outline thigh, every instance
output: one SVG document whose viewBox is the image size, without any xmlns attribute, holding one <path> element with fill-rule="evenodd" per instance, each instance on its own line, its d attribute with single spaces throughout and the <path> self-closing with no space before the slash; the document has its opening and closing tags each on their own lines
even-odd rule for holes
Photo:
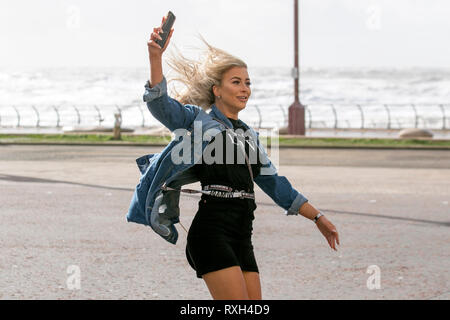
<svg viewBox="0 0 450 320">
<path fill-rule="evenodd" d="M 249 298 L 244 277 L 240 267 L 237 266 L 230 267 L 207 273 L 203 274 L 203 278 L 214 300 L 246 300 Z"/>
<path fill-rule="evenodd" d="M 250 300 L 261 300 L 262 298 L 260 279 L 259 274 L 258 272 L 248 271 L 243 271 L 243 276 L 246 283 L 247 290 L 248 294 Z"/>
<path fill-rule="evenodd" d="M 187 245 L 188 260 L 197 273 L 197 277 L 201 278 L 203 274 L 224 269 L 233 266 L 238 266 L 240 265 L 234 248 L 230 242 L 225 238 L 219 235 L 212 237 L 196 237 L 192 236 L 188 238 Z"/>
</svg>

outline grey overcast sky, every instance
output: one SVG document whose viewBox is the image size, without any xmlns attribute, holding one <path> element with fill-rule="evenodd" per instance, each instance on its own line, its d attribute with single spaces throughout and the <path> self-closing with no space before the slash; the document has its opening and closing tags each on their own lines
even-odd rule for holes
<svg viewBox="0 0 450 320">
<path fill-rule="evenodd" d="M 212 44 L 242 58 L 251 66 L 293 66 L 293 0 L 112 0 L 41 0 L 37 1 L 13 0 L 1 0 L 0 5 L 0 35 L 1 39 L 0 66 L 23 67 L 100 66 L 139 67 L 148 65 L 147 47 L 146 43 L 153 27 L 159 25 L 163 15 L 172 10 L 177 17 L 172 43 L 183 49 L 200 44 L 195 34 L 200 33 Z M 300 62 L 303 67 L 345 66 L 390 67 L 450 67 L 450 0 L 300 0 Z"/>
</svg>

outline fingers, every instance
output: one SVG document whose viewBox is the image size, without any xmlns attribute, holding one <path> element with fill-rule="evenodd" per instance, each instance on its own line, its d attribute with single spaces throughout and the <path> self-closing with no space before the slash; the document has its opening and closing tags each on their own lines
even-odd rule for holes
<svg viewBox="0 0 450 320">
<path fill-rule="evenodd" d="M 317 223 L 319 225 L 317 225 L 319 229 L 325 237 L 330 247 L 336 251 L 337 251 L 336 244 L 340 245 L 338 232 L 337 231 L 335 227 L 332 223 L 325 219 L 324 218 L 321 222 L 321 218 Z"/>
<path fill-rule="evenodd" d="M 162 38 L 159 34 L 158 32 L 160 28 L 154 28 L 152 33 L 151 34 L 149 43 L 148 41 L 148 46 L 151 46 L 156 48 L 161 49 L 160 45 L 154 41 L 158 39 L 161 40 L 162 40 Z"/>
<path fill-rule="evenodd" d="M 339 240 L 339 238 L 337 230 L 334 227 L 332 231 L 330 232 L 332 232 L 333 242 L 333 243 L 335 242 L 339 245 L 340 245 Z M 336 248 L 336 245 L 333 246 Z"/>
<path fill-rule="evenodd" d="M 162 28 L 158 27 L 156 28 L 154 28 L 153 31 L 155 33 L 159 36 L 162 32 L 163 34 L 163 32 Z"/>
<path fill-rule="evenodd" d="M 333 229 L 332 231 L 332 235 L 331 235 L 334 251 L 335 249 L 337 252 L 336 246 L 336 242 L 339 246 L 339 241 L 338 234 L 336 230 L 337 229 Z"/>
<path fill-rule="evenodd" d="M 329 231 L 329 235 L 331 239 L 333 245 L 332 246 L 333 249 L 337 251 L 336 246 L 336 242 L 339 246 L 339 239 L 337 231 L 335 226 L 330 222 Z"/>
<path fill-rule="evenodd" d="M 152 32 L 150 39 L 153 40 L 157 39 L 162 40 L 162 37 L 157 33 L 156 32 Z"/>
<path fill-rule="evenodd" d="M 169 42 L 171 36 L 173 32 L 173 28 L 170 32 L 167 40 L 163 49 L 156 41 L 157 40 L 163 40 L 161 36 L 162 33 L 164 33 L 162 27 L 167 19 L 167 18 L 168 17 L 164 16 L 161 21 L 161 25 L 162 26 L 153 28 L 153 31 L 150 36 L 150 40 L 147 43 L 149 50 L 150 54 L 158 52 L 154 49 L 160 49 L 159 53 L 162 53 L 167 46 Z"/>
<path fill-rule="evenodd" d="M 333 248 L 332 240 L 331 237 L 326 237 L 326 239 L 330 247 Z"/>
<path fill-rule="evenodd" d="M 331 245 L 330 245 L 333 250 L 337 251 L 335 242 L 335 238 L 332 236 L 331 235 L 330 240 Z"/>
<path fill-rule="evenodd" d="M 338 245 L 339 243 L 337 236 L 337 232 L 334 230 L 333 230 L 330 235 L 326 236 L 326 238 L 331 248 L 337 251 L 336 245 L 336 241 Z"/>
<path fill-rule="evenodd" d="M 174 30 L 173 28 L 172 28 L 169 34 L 164 47 L 163 50 L 164 52 L 167 47 L 170 41 L 172 34 Z"/>
<path fill-rule="evenodd" d="M 148 41 L 147 44 L 149 48 L 152 47 L 156 48 L 161 49 L 161 48 L 159 44 L 155 42 L 155 38 L 151 37 L 151 40 Z"/>
</svg>

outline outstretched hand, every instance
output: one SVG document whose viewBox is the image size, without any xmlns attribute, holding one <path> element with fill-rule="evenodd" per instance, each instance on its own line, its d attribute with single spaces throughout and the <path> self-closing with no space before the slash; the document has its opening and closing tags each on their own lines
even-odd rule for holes
<svg viewBox="0 0 450 320">
<path fill-rule="evenodd" d="M 154 41 L 158 39 L 162 41 L 161 35 L 159 34 L 163 32 L 162 27 L 167 17 L 164 16 L 162 19 L 162 22 L 160 27 L 156 27 L 154 28 L 152 34 L 151 32 L 150 40 L 147 42 L 149 54 L 151 56 L 162 56 L 163 53 L 166 49 L 169 43 L 174 30 L 173 27 L 170 32 L 167 40 L 164 46 L 164 48 L 162 48 Z"/>
<path fill-rule="evenodd" d="M 322 234 L 323 234 L 331 248 L 337 251 L 336 246 L 336 242 L 338 246 L 339 244 L 340 246 L 339 240 L 339 236 L 335 226 L 324 216 L 321 216 L 317 221 L 316 225 Z"/>
</svg>

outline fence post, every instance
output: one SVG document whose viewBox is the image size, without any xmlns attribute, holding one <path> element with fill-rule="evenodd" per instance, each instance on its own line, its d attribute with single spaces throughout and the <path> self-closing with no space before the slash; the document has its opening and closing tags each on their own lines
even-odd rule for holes
<svg viewBox="0 0 450 320">
<path fill-rule="evenodd" d="M 78 109 L 77 110 L 76 106 L 72 105 L 72 106 L 75 110 L 77 114 L 78 122 L 77 120 L 77 125 L 80 125 L 81 121 L 80 113 Z"/>
<path fill-rule="evenodd" d="M 387 104 L 384 104 L 385 109 L 387 110 L 388 120 L 388 125 L 387 129 L 391 129 L 391 121 L 390 112 L 388 107 Z"/>
<path fill-rule="evenodd" d="M 258 129 L 261 128 L 262 119 L 261 117 L 261 113 L 258 106 L 256 104 L 254 105 L 257 111 L 259 116 L 259 120 Z"/>
<path fill-rule="evenodd" d="M 117 110 L 118 110 L 121 117 L 122 117 L 122 115 L 121 108 L 116 104 L 115 106 Z"/>
<path fill-rule="evenodd" d="M 116 108 L 119 112 L 120 121 L 119 128 L 122 123 L 122 112 L 120 107 L 116 104 L 115 106 Z M 120 134 L 119 135 L 120 137 Z"/>
<path fill-rule="evenodd" d="M 20 116 L 20 114 L 16 107 L 13 105 L 12 108 L 16 111 L 17 117 L 17 123 L 16 127 L 20 127 L 20 119 L 21 121 Z"/>
<path fill-rule="evenodd" d="M 283 125 L 281 126 L 285 126 L 287 125 L 287 121 L 285 112 L 283 106 L 280 104 L 278 105 L 282 112 L 283 116 Z"/>
<path fill-rule="evenodd" d="M 54 107 L 53 105 L 53 108 L 55 111 L 57 115 L 57 122 L 56 127 L 59 128 L 60 126 L 60 118 L 58 110 L 55 105 Z"/>
<path fill-rule="evenodd" d="M 309 106 L 305 105 L 304 107 L 307 112 L 308 110 L 309 117 L 309 121 L 308 125 L 311 130 L 312 124 L 312 118 L 311 109 L 310 111 Z"/>
<path fill-rule="evenodd" d="M 415 128 L 419 127 L 418 126 L 418 116 L 417 111 L 414 104 L 411 104 L 412 107 L 414 111 L 415 115 Z"/>
<path fill-rule="evenodd" d="M 446 119 L 445 110 L 442 104 L 438 105 L 440 106 L 443 116 L 443 121 L 442 130 L 445 130 L 446 128 Z"/>
<path fill-rule="evenodd" d="M 137 107 L 138 106 L 140 113 L 141 111 L 142 119 L 142 127 L 145 127 L 145 119 L 144 114 L 140 105 L 138 103 Z"/>
<path fill-rule="evenodd" d="M 337 114 L 335 108 L 333 104 L 331 104 L 332 109 L 335 119 L 334 129 L 337 129 L 337 125 L 338 121 L 337 118 Z"/>
<path fill-rule="evenodd" d="M 37 116 L 37 120 L 36 127 L 39 128 L 40 124 L 40 116 L 38 111 L 33 104 L 32 107 L 34 110 Z"/>
<path fill-rule="evenodd" d="M 358 103 L 357 106 L 359 108 L 361 115 L 361 128 L 359 129 L 364 129 L 365 125 L 364 127 L 364 116 L 362 108 Z"/>
<path fill-rule="evenodd" d="M 104 119 L 101 118 L 101 114 L 99 109 L 96 104 L 95 106 L 94 104 L 94 106 L 97 111 L 99 119 L 99 126 L 101 126 L 101 123 Z"/>
<path fill-rule="evenodd" d="M 113 136 L 113 140 L 121 140 L 121 126 L 122 118 L 121 113 L 115 113 L 114 116 L 115 116 L 115 120 Z"/>
</svg>

